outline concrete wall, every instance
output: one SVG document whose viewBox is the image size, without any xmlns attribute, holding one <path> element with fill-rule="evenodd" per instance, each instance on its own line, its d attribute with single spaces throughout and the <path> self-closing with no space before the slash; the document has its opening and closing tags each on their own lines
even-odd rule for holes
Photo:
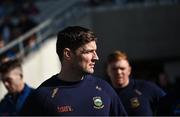
<svg viewBox="0 0 180 117">
<path fill-rule="evenodd" d="M 58 56 L 57 56 L 55 48 L 56 48 L 56 39 L 55 37 L 51 39 L 50 39 L 42 45 L 42 46 L 39 51 L 36 52 L 31 55 L 27 58 L 25 60 L 23 66 L 24 76 L 24 80 L 29 83 L 30 86 L 36 87 L 40 85 L 40 83 L 41 83 L 48 78 L 49 78 L 53 75 L 57 73 L 59 73 L 61 66 L 59 62 Z"/>
<path fill-rule="evenodd" d="M 135 60 L 148 60 L 155 59 L 153 60 L 164 58 L 180 58 L 180 45 L 179 47 L 180 41 L 180 5 L 152 5 L 146 6 L 140 4 L 136 5 L 128 5 L 127 7 L 111 8 L 107 9 L 97 8 L 92 11 L 92 22 L 94 31 L 98 34 L 99 40 L 98 47 L 98 51 L 100 58 L 99 64 L 97 66 L 97 71 L 96 69 L 97 74 L 101 74 L 103 66 L 102 65 L 106 58 L 109 53 L 117 49 L 122 50 L 128 53 L 130 59 Z"/>
</svg>

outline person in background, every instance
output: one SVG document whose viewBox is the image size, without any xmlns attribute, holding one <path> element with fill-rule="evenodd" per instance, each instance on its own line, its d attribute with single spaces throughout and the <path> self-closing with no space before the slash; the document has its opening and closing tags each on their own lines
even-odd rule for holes
<svg viewBox="0 0 180 117">
<path fill-rule="evenodd" d="M 171 91 L 172 89 L 172 83 L 171 83 L 167 73 L 163 71 L 159 73 L 157 79 L 157 85 L 167 93 Z"/>
<path fill-rule="evenodd" d="M 8 92 L 0 102 L 0 115 L 3 116 L 18 115 L 22 108 L 26 100 L 29 95 L 33 90 L 33 88 L 29 87 L 23 80 L 23 74 L 20 60 L 16 59 L 12 60 L 10 60 L 5 62 L 1 64 L 0 69 L 0 76 L 1 80 L 3 83 Z"/>
<path fill-rule="evenodd" d="M 157 86 L 154 83 L 142 80 L 138 80 L 133 78 L 130 78 L 131 70 L 132 70 L 127 56 L 126 53 L 125 53 L 121 51 L 113 51 L 107 58 L 107 63 L 106 70 L 108 77 L 110 80 L 110 82 L 116 91 L 120 98 L 121 99 L 126 111 L 127 111 L 128 115 L 133 116 L 150 116 L 154 115 L 156 110 L 159 99 L 161 97 L 165 95 L 164 91 L 162 90 Z"/>
<path fill-rule="evenodd" d="M 95 77 L 90 74 L 94 74 L 94 67 L 96 62 L 99 58 L 96 52 L 97 48 L 96 42 L 97 38 L 94 33 L 90 30 L 86 28 L 78 26 L 71 26 L 64 29 L 58 33 L 56 47 L 56 51 L 59 58 L 61 62 L 61 71 L 44 82 L 36 89 L 28 99 L 27 103 L 22 111 L 21 115 L 45 115 L 68 116 L 121 116 L 126 115 L 124 108 L 118 96 L 110 85 L 104 80 Z"/>
<path fill-rule="evenodd" d="M 180 88 L 180 76 L 178 77 L 177 77 L 174 85 L 173 86 L 172 90 L 167 93 L 167 95 L 161 98 L 160 99 L 160 100 L 157 111 L 157 115 L 160 116 L 180 116 L 180 92 L 179 94 Z"/>
</svg>

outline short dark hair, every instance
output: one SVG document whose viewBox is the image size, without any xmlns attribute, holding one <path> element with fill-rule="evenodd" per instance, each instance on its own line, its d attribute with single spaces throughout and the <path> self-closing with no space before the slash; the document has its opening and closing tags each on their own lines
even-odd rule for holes
<svg viewBox="0 0 180 117">
<path fill-rule="evenodd" d="M 21 60 L 19 59 L 12 59 L 14 60 L 10 60 L 1 64 L 0 68 L 0 72 L 1 74 L 5 74 L 16 68 L 18 68 L 22 69 L 21 62 Z"/>
<path fill-rule="evenodd" d="M 56 51 L 56 52 L 58 55 L 60 60 L 62 60 L 63 56 L 63 50 L 66 48 L 68 48 L 75 51 L 77 49 L 81 46 L 89 42 L 93 41 L 97 41 L 97 39 L 94 33 L 90 30 L 89 29 L 78 26 L 72 26 L 68 27 L 59 32 L 57 36 Z"/>
</svg>

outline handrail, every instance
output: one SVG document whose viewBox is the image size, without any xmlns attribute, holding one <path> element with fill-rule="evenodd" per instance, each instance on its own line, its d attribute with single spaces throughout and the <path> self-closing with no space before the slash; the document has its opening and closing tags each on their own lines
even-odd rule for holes
<svg viewBox="0 0 180 117">
<path fill-rule="evenodd" d="M 83 2 L 80 0 L 68 0 L 67 3 L 68 4 L 64 4 L 63 7 L 59 8 L 58 10 L 51 14 L 49 14 L 50 16 L 49 15 L 48 19 L 41 23 L 36 27 L 19 37 L 17 38 L 13 41 L 9 43 L 4 47 L 0 49 L 0 55 L 17 45 L 19 46 L 20 51 L 18 51 L 19 53 L 24 54 L 24 47 L 22 42 L 23 42 L 28 39 L 31 35 L 35 34 L 44 35 L 40 33 L 42 32 L 40 31 L 44 30 L 48 30 L 48 34 L 53 33 L 55 29 L 56 32 L 56 27 L 52 27 L 56 25 L 52 23 L 57 23 L 57 17 L 61 16 L 61 19 L 64 19 L 65 17 L 64 15 L 64 17 L 62 16 L 68 12 L 67 8 L 68 9 L 69 9 L 73 7 L 77 7 L 80 2 Z M 45 37 L 43 36 L 41 36 L 37 37 L 37 40 L 42 41 L 43 39 L 41 38 L 47 38 L 48 35 L 46 33 Z M 62 23 L 63 20 L 58 21 Z M 49 28 L 51 29 L 48 29 Z M 51 30 L 52 29 L 54 30 Z M 52 32 L 49 32 L 50 31 Z M 39 38 L 41 39 L 38 39 Z"/>
<path fill-rule="evenodd" d="M 0 50 L 0 54 L 1 54 L 6 51 L 12 47 L 25 40 L 30 36 L 38 31 L 39 31 L 49 25 L 52 21 L 53 20 L 49 19 L 40 24 L 36 27 L 26 33 L 21 36 L 17 38 L 13 41 L 9 43 L 3 48 Z"/>
</svg>

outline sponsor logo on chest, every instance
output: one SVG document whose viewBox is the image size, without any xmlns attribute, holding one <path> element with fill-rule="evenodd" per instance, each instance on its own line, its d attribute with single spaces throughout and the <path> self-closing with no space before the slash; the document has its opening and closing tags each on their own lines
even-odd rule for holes
<svg viewBox="0 0 180 117">
<path fill-rule="evenodd" d="M 58 106 L 57 108 L 57 111 L 63 113 L 68 112 L 72 112 L 73 110 L 74 109 L 70 106 L 66 105 L 62 106 Z"/>
</svg>

